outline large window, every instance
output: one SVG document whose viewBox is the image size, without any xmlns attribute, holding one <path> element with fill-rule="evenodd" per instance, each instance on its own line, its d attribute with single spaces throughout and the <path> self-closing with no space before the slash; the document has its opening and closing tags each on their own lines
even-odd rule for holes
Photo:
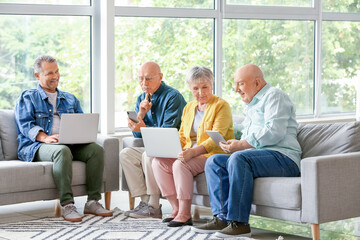
<svg viewBox="0 0 360 240">
<path fill-rule="evenodd" d="M 58 63 L 60 75 L 59 89 L 74 93 L 80 100 L 84 111 L 89 112 L 91 107 L 90 96 L 90 85 L 91 81 L 90 70 L 90 17 L 48 16 L 36 16 L 24 15 L 20 16 L 10 15 L 0 15 L 0 109 L 13 109 L 17 99 L 22 91 L 36 86 L 37 81 L 33 74 L 33 63 L 36 57 L 43 54 L 51 55 L 58 59 Z"/>
<path fill-rule="evenodd" d="M 213 28 L 214 24 L 212 19 L 174 18 L 139 18 L 117 17 L 115 23 L 115 61 L 116 65 L 115 78 L 115 121 L 116 127 L 120 127 L 127 126 L 127 121 L 126 110 L 134 110 L 138 95 L 142 92 L 137 80 L 139 67 L 146 61 L 154 61 L 159 64 L 164 75 L 163 79 L 165 83 L 179 90 L 183 95 L 187 101 L 192 100 L 192 96 L 185 82 L 185 76 L 187 71 L 194 65 L 201 65 L 213 69 Z"/>
<path fill-rule="evenodd" d="M 115 5 L 120 6 L 128 6 L 149 7 L 157 7 L 178 8 L 214 8 L 214 0 L 200 0 L 202 1 L 196 0 L 165 0 L 167 1 L 161 0 L 115 0 Z"/>
<path fill-rule="evenodd" d="M 285 92 L 290 95 L 291 100 L 295 103 L 298 115 L 313 114 L 313 98 L 314 74 L 313 70 L 314 62 L 314 21 L 253 20 L 238 20 L 230 19 L 224 21 L 223 59 L 224 63 L 223 68 L 223 87 L 222 96 L 230 103 L 234 115 L 242 115 L 242 105 L 240 96 L 234 90 L 234 74 L 237 68 L 243 65 L 250 63 L 258 65 L 264 73 L 265 79 L 268 83 L 281 89 Z"/>
<path fill-rule="evenodd" d="M 260 5 L 279 6 L 287 6 L 306 7 L 311 7 L 312 5 L 312 0 L 227 0 L 228 4 L 234 4 L 253 5 Z"/>
<path fill-rule="evenodd" d="M 356 109 L 356 84 L 359 84 L 360 80 L 360 54 L 359 50 L 360 42 L 360 22 L 336 21 L 323 21 L 322 26 L 322 78 L 321 91 L 322 95 L 321 108 L 322 113 L 354 113 Z"/>
<path fill-rule="evenodd" d="M 69 5 L 73 5 L 71 4 L 78 5 L 90 5 L 90 0 L 0 0 L 0 3 L 7 3 L 26 4 L 54 4 Z"/>
</svg>

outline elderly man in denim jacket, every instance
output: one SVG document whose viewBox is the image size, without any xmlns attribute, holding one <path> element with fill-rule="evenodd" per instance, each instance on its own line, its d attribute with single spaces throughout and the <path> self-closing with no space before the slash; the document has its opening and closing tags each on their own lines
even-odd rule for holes
<svg viewBox="0 0 360 240">
<path fill-rule="evenodd" d="M 58 136 L 61 117 L 62 113 L 83 113 L 79 100 L 72 94 L 61 91 L 57 88 L 60 77 L 59 71 L 56 60 L 52 56 L 43 55 L 36 59 L 34 65 L 34 75 L 39 81 L 37 87 L 33 89 L 25 90 L 18 99 L 15 109 L 15 116 L 17 125 L 18 143 L 19 141 L 18 155 L 21 160 L 29 162 L 34 161 L 49 161 L 53 162 L 53 175 L 55 183 L 59 191 L 62 208 L 62 214 L 65 220 L 72 222 L 77 222 L 82 221 L 82 216 L 78 213 L 74 203 L 73 193 L 71 188 L 72 176 L 72 162 L 73 158 L 86 163 L 86 181 L 87 185 L 88 199 L 84 209 L 84 214 L 92 214 L 100 216 L 112 216 L 112 212 L 107 210 L 97 201 L 101 199 L 101 187 L 103 175 L 104 163 L 104 152 L 103 148 L 95 143 L 85 144 L 64 145 L 56 144 L 49 144 L 58 142 Z"/>
</svg>

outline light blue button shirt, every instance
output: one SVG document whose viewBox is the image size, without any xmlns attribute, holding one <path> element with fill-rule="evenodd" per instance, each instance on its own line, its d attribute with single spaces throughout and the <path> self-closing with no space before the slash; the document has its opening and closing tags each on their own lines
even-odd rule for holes
<svg viewBox="0 0 360 240">
<path fill-rule="evenodd" d="M 271 86 L 270 84 L 266 84 L 254 97 L 250 103 L 246 105 L 244 112 L 245 118 L 241 125 L 242 131 L 242 135 L 241 139 L 245 139 L 250 145 L 257 149 L 268 149 L 277 151 L 285 155 L 294 161 L 300 169 L 301 148 L 297 138 L 297 131 L 298 125 L 296 118 L 295 108 L 288 95 L 276 88 Z"/>
</svg>

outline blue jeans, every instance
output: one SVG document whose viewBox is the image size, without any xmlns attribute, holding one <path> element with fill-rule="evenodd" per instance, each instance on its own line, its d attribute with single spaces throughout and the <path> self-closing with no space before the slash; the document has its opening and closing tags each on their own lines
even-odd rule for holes
<svg viewBox="0 0 360 240">
<path fill-rule="evenodd" d="M 262 149 L 252 149 L 234 152 L 232 155 L 218 154 L 212 156 L 208 158 L 205 167 L 205 171 L 209 193 L 211 207 L 213 215 L 225 216 L 227 220 L 235 221 L 244 223 L 248 223 L 253 196 L 254 178 L 261 177 L 296 177 L 300 174 L 298 166 L 291 159 L 277 151 Z"/>
</svg>

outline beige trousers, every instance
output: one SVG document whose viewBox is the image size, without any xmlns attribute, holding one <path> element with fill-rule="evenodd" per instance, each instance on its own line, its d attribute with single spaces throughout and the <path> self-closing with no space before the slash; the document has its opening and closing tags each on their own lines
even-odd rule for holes
<svg viewBox="0 0 360 240">
<path fill-rule="evenodd" d="M 153 158 L 147 156 L 144 147 L 131 147 L 123 149 L 120 153 L 120 161 L 129 189 L 131 193 L 132 197 L 136 197 L 144 195 L 160 195 L 160 190 L 157 185 L 153 172 L 152 167 L 152 162 Z"/>
</svg>

